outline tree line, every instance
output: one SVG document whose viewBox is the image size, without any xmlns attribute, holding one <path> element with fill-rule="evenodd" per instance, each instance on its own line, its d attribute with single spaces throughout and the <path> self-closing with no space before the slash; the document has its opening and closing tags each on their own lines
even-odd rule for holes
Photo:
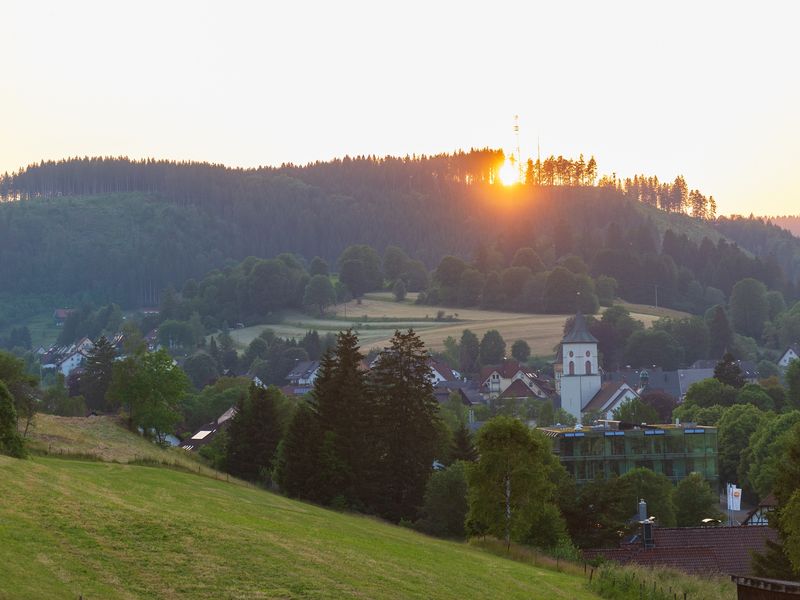
<svg viewBox="0 0 800 600">
<path fill-rule="evenodd" d="M 503 187 L 492 183 L 504 158 L 498 151 L 478 150 L 447 155 L 397 158 L 358 157 L 308 165 L 244 170 L 209 164 L 111 158 L 74 159 L 33 165 L 0 179 L 0 204 L 0 276 L 7 283 L 0 301 L 16 306 L 24 295 L 55 294 L 72 300 L 89 299 L 96 303 L 116 303 L 125 308 L 158 304 L 162 290 L 202 276 L 210 267 L 223 268 L 228 260 L 240 261 L 249 255 L 265 257 L 287 252 L 309 257 L 320 256 L 331 265 L 348 245 L 363 243 L 382 253 L 389 244 L 409 249 L 430 269 L 447 253 L 466 258 L 479 244 L 491 244 L 501 238 L 509 262 L 515 248 L 532 247 L 543 255 L 545 246 L 556 246 L 554 260 L 573 252 L 590 265 L 611 223 L 616 222 L 626 234 L 648 221 L 633 205 L 632 200 L 652 204 L 649 188 L 658 187 L 656 206 L 675 212 L 684 211 L 693 193 L 678 179 L 666 189 L 652 178 L 637 176 L 628 184 L 612 178 L 612 185 L 594 186 L 580 160 L 561 159 L 560 177 L 549 184 Z M 767 264 L 773 254 L 790 285 L 798 277 L 798 264 L 784 257 L 797 255 L 798 241 L 781 237 L 779 228 L 766 228 L 763 243 L 734 227 L 724 230 Z M 572 242 L 553 239 L 567 230 Z M 678 198 L 678 208 L 661 198 Z M 701 282 L 724 290 L 725 283 Z M 558 157 L 544 160 L 559 165 Z"/>
</svg>

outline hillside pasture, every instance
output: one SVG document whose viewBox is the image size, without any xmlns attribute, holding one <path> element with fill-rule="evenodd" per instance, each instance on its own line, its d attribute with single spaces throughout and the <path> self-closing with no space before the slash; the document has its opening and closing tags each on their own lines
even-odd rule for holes
<svg viewBox="0 0 800 600">
<path fill-rule="evenodd" d="M 599 597 L 587 589 L 586 578 L 504 559 L 462 543 L 438 540 L 370 518 L 344 514 L 298 502 L 259 489 L 158 467 L 39 457 L 27 461 L 0 457 L 0 599 L 149 598 L 373 598 L 429 598 L 461 600 L 472 598 L 545 599 L 586 599 Z"/>
</svg>

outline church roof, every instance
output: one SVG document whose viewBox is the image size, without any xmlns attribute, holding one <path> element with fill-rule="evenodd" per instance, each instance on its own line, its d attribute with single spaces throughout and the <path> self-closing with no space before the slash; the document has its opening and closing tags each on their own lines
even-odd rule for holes
<svg viewBox="0 0 800 600">
<path fill-rule="evenodd" d="M 565 336 L 562 341 L 562 343 L 596 343 L 599 341 L 589 332 L 584 315 L 579 311 L 575 316 L 573 325 L 570 331 Z"/>
<path fill-rule="evenodd" d="M 582 408 L 582 412 L 608 410 L 612 410 L 616 408 L 616 404 L 620 397 L 624 395 L 627 390 L 636 391 L 623 381 L 608 381 L 603 383 L 600 389 L 590 401 Z"/>
</svg>

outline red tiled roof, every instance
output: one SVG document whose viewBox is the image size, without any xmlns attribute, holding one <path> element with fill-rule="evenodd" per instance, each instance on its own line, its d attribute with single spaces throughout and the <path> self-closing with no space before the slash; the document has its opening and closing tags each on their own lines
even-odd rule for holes
<svg viewBox="0 0 800 600">
<path fill-rule="evenodd" d="M 537 398 L 537 395 L 520 379 L 516 379 L 500 394 L 500 398 Z"/>
<path fill-rule="evenodd" d="M 654 548 L 644 549 L 641 542 L 622 545 L 618 548 L 585 550 L 584 555 L 589 559 L 601 556 L 607 559 L 622 563 L 633 563 L 650 566 L 664 566 L 695 574 L 717 573 L 746 575 L 751 573 L 752 552 L 764 552 L 767 540 L 777 541 L 777 534 L 772 528 L 765 526 L 740 526 L 730 527 L 654 528 Z"/>
<path fill-rule="evenodd" d="M 520 370 L 520 366 L 518 362 L 514 360 L 504 360 L 501 365 L 489 366 L 481 368 L 480 375 L 480 381 L 481 383 L 485 382 L 492 373 L 496 371 L 500 374 L 501 378 L 508 379 L 512 378 Z"/>
<path fill-rule="evenodd" d="M 455 376 L 452 369 L 446 364 L 442 362 L 437 361 L 430 359 L 428 363 L 430 368 L 434 370 L 440 374 L 446 381 L 452 381 L 457 380 Z"/>
</svg>

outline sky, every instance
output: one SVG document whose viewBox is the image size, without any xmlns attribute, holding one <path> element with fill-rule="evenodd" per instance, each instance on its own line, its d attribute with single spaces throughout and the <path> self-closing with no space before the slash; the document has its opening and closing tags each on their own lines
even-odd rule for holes
<svg viewBox="0 0 800 600">
<path fill-rule="evenodd" d="M 800 2 L 471 2 L 465 1 L 337 2 L 182 2 L 169 0 L 126 2 L 3 0 L 3 43 L 0 52 L 0 174 L 36 161 L 80 155 L 119 155 L 205 161 L 245 167 L 325 160 L 346 155 L 428 154 L 477 147 L 514 148 L 513 117 L 519 114 L 521 157 L 541 155 L 596 156 L 601 174 L 653 174 L 666 181 L 682 173 L 690 186 L 715 197 L 720 214 L 800 214 L 800 187 L 794 170 L 800 153 L 800 36 L 796 33 Z"/>
</svg>

